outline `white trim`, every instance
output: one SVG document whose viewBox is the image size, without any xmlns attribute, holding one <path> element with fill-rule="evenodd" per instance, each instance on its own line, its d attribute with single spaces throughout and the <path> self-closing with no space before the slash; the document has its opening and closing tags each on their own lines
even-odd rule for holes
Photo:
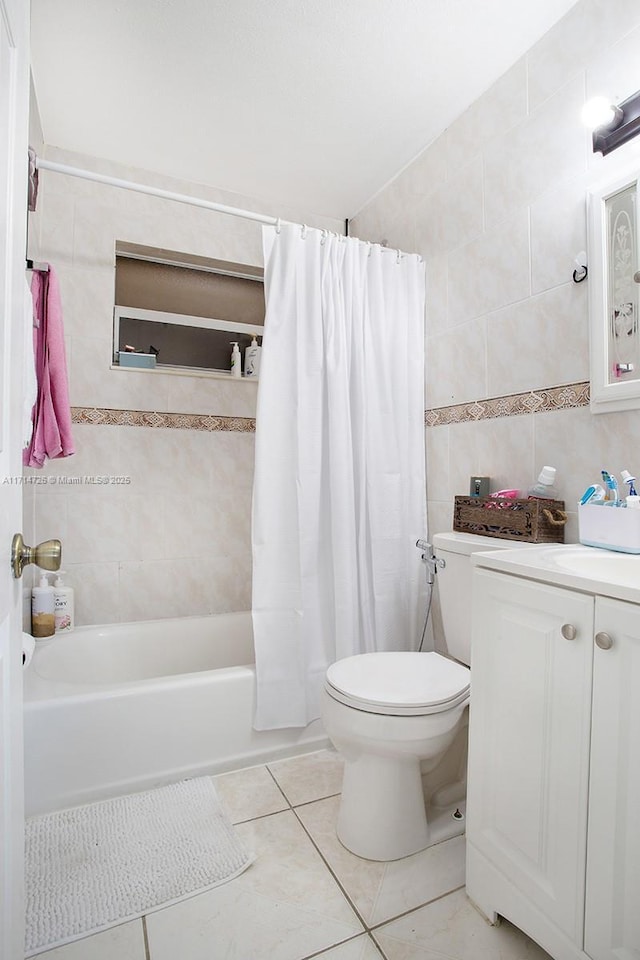
<svg viewBox="0 0 640 960">
<path fill-rule="evenodd" d="M 609 383 L 608 328 L 607 314 L 608 308 L 608 260 L 606 214 L 606 201 L 622 190 L 635 184 L 638 200 L 636 207 L 636 250 L 640 249 L 640 172 L 637 161 L 623 174 L 619 172 L 614 180 L 609 180 L 589 190 L 587 200 L 589 255 L 589 304 L 591 392 L 590 407 L 592 413 L 605 413 L 640 408 L 640 370 L 636 379 L 617 383 Z M 640 264 L 636 263 L 634 269 L 638 269 Z"/>
<path fill-rule="evenodd" d="M 235 383 L 258 383 L 258 376 L 246 377 L 243 372 L 241 377 L 232 376 L 230 370 L 222 370 L 215 368 L 201 368 L 164 364 L 160 364 L 153 368 L 129 366 L 123 366 L 118 363 L 112 362 L 109 369 L 126 373 L 143 374 L 149 374 L 154 375 L 159 373 L 163 375 L 174 376 L 184 376 L 225 380 Z M 191 416 L 220 416 L 217 414 L 195 414 L 187 413 L 178 415 Z"/>
<path fill-rule="evenodd" d="M 180 325 L 258 335 L 262 337 L 265 329 L 263 325 L 249 324 L 239 321 L 222 320 L 210 318 L 171 313 L 167 312 L 121 306 L 115 306 L 114 311 L 114 317 L 118 321 L 122 318 Z"/>
</svg>

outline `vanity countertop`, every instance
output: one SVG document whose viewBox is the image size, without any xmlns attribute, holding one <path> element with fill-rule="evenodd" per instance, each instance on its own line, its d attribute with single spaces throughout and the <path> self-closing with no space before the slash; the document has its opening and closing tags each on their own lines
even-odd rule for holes
<svg viewBox="0 0 640 960">
<path fill-rule="evenodd" d="M 471 559 L 475 566 L 494 570 L 588 593 L 601 595 L 640 604 L 640 555 L 617 552 L 575 544 L 546 544 L 522 549 L 492 551 L 488 545 L 488 550 L 472 554 Z"/>
</svg>

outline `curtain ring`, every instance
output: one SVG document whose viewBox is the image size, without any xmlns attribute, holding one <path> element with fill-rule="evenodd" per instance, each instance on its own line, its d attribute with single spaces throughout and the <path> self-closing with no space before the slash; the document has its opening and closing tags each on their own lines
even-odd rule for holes
<svg viewBox="0 0 640 960">
<path fill-rule="evenodd" d="M 306 239 L 307 231 L 307 225 L 303 223 L 301 233 L 301 237 L 302 239 Z"/>
<path fill-rule="evenodd" d="M 396 263 L 399 264 L 400 264 L 402 257 L 401 251 L 399 249 L 395 252 L 397 253 Z"/>
<path fill-rule="evenodd" d="M 368 251 L 367 256 L 368 258 L 371 257 L 372 253 L 372 243 L 369 241 L 367 241 Z"/>
<path fill-rule="evenodd" d="M 320 245 L 324 246 L 328 235 L 328 231 L 324 228 L 322 231 L 322 236 L 320 241 Z"/>
<path fill-rule="evenodd" d="M 275 227 L 275 233 L 279 235 L 281 231 L 281 218 L 277 218 L 276 224 Z"/>
</svg>

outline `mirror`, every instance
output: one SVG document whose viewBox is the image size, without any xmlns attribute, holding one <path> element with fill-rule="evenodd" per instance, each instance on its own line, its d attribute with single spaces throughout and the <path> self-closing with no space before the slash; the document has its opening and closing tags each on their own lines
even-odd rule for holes
<svg viewBox="0 0 640 960">
<path fill-rule="evenodd" d="M 640 186 L 640 172 L 636 167 L 634 171 L 588 193 L 590 292 L 589 301 L 591 373 L 591 411 L 598 413 L 640 408 L 640 333 L 639 329 L 640 269 L 638 235 L 639 226 L 638 193 Z"/>
</svg>

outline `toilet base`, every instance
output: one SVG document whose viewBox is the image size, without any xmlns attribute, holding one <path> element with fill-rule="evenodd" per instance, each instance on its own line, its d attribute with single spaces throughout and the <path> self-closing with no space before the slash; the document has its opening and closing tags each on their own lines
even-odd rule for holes
<svg viewBox="0 0 640 960">
<path fill-rule="evenodd" d="M 339 840 L 349 851 L 364 859 L 386 862 L 410 856 L 431 845 L 463 831 L 463 823 L 440 818 L 439 809 L 463 800 L 465 780 L 461 762 L 466 742 L 467 700 L 445 711 L 425 715 L 409 716 L 372 713 L 355 709 L 334 699 L 325 691 L 322 716 L 327 733 L 344 760 L 343 784 L 336 831 Z M 434 825 L 429 825 L 425 799 L 433 806 Z M 441 819 L 446 828 L 440 828 Z"/>
<path fill-rule="evenodd" d="M 419 762 L 403 761 L 386 757 L 366 755 L 358 758 L 357 762 L 345 766 L 342 794 L 336 833 L 342 845 L 360 858 L 376 861 L 390 861 L 407 857 L 433 845 L 463 834 L 465 829 L 465 802 L 458 800 L 441 807 L 425 803 Z M 462 819 L 453 817 L 457 810 L 462 814 Z"/>
<path fill-rule="evenodd" d="M 361 858 L 379 861 L 399 859 L 429 846 L 429 830 L 426 817 L 420 765 L 418 759 L 362 754 L 356 760 L 345 764 L 342 793 L 337 825 L 337 837 L 347 849 Z"/>
</svg>

